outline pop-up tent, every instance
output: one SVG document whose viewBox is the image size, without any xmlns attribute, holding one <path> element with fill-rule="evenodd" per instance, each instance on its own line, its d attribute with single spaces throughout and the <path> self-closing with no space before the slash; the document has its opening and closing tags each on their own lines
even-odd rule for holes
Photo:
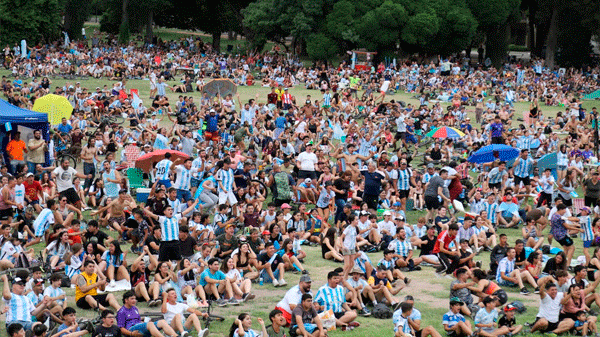
<svg viewBox="0 0 600 337">
<path fill-rule="evenodd" d="M 44 113 L 35 112 L 15 106 L 0 98 L 0 143 L 2 147 L 0 151 L 4 157 L 6 163 L 8 163 L 8 158 L 5 149 L 10 139 L 8 136 L 11 132 L 20 131 L 21 133 L 21 139 L 27 143 L 29 138 L 31 138 L 34 130 L 41 130 L 43 137 L 47 140 L 49 140 L 49 132 L 48 115 Z"/>
<path fill-rule="evenodd" d="M 6 131 L 7 126 L 11 129 L 16 130 L 19 125 L 27 128 L 36 130 L 37 129 L 41 130 L 45 139 L 48 139 L 49 135 L 48 115 L 44 113 L 35 112 L 15 106 L 0 98 L 0 131 Z M 9 125 L 5 123 L 10 123 Z"/>
</svg>

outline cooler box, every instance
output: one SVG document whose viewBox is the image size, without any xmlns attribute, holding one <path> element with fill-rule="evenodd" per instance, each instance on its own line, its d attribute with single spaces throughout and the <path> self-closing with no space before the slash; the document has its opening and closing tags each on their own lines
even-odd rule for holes
<svg viewBox="0 0 600 337">
<path fill-rule="evenodd" d="M 151 189 L 149 188 L 137 188 L 136 191 L 136 198 L 137 202 L 145 203 L 147 200 L 151 191 Z"/>
</svg>

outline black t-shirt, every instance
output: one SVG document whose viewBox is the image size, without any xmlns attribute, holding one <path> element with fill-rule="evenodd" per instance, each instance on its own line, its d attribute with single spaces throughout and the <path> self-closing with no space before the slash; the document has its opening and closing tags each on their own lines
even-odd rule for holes
<svg viewBox="0 0 600 337">
<path fill-rule="evenodd" d="M 84 235 L 86 243 L 87 242 L 93 242 L 98 244 L 104 246 L 104 242 L 107 238 L 108 240 L 108 235 L 102 231 L 98 231 L 98 232 L 94 234 L 88 231 L 86 231 Z"/>
<path fill-rule="evenodd" d="M 16 219 L 17 222 L 22 221 L 24 221 L 22 223 L 18 225 L 18 231 L 23 234 L 25 226 L 30 227 L 28 228 L 33 229 L 33 222 L 35 219 L 33 216 L 31 219 L 27 219 L 27 217 L 23 215 L 25 214 L 23 213 L 22 213 L 18 215 Z"/>
<path fill-rule="evenodd" d="M 348 191 L 350 188 L 350 182 L 345 181 L 344 179 L 339 178 L 335 180 L 333 184 L 336 189 L 343 191 L 346 191 L 342 194 L 338 194 L 336 191 L 335 195 L 335 199 L 347 199 L 348 195 Z"/>
<path fill-rule="evenodd" d="M 276 271 L 280 263 L 284 263 L 282 258 L 279 254 L 275 253 L 274 255 L 275 257 L 273 261 L 272 263 L 271 261 L 271 269 L 272 271 Z M 263 264 L 265 264 L 269 262 L 272 257 L 268 257 L 267 253 L 263 253 L 259 255 L 258 254 L 257 260 Z"/>
<path fill-rule="evenodd" d="M 419 239 L 424 242 L 426 241 L 426 243 L 422 243 L 420 247 L 421 251 L 419 256 L 427 255 L 431 255 L 436 243 L 436 239 L 435 235 L 432 239 L 429 239 L 427 235 L 425 235 Z"/>
<path fill-rule="evenodd" d="M 193 237 L 189 236 L 188 236 L 186 240 L 180 240 L 180 247 L 181 255 L 185 257 L 194 255 L 195 254 L 195 250 L 194 249 L 197 245 L 196 241 Z"/>
<path fill-rule="evenodd" d="M 153 235 L 149 235 L 146 240 L 145 239 L 144 245 L 148 246 L 149 249 L 151 254 L 154 255 L 158 255 L 159 251 L 152 248 L 153 247 L 149 244 L 152 242 L 153 242 L 160 246 L 160 240 L 159 238 L 155 238 Z"/>
<path fill-rule="evenodd" d="M 94 337 L 98 336 L 105 337 L 121 337 L 121 334 L 120 329 L 118 326 L 114 325 L 110 327 L 105 327 L 102 325 L 97 325 L 95 329 L 93 336 Z"/>
<path fill-rule="evenodd" d="M 502 315 L 499 320 L 498 322 L 498 326 L 499 328 L 504 326 L 509 327 L 511 327 L 515 325 L 516 323 L 516 321 L 514 317 L 511 319 L 509 319 L 505 316 L 507 315 Z"/>
<path fill-rule="evenodd" d="M 239 177 L 234 177 L 234 180 L 237 188 L 246 188 L 248 185 L 248 180 L 250 180 L 251 176 L 250 172 L 246 172 L 242 169 L 236 169 L 234 172 L 234 176 L 239 175 L 245 176 L 247 178 Z"/>
<path fill-rule="evenodd" d="M 147 200 L 146 206 L 150 207 L 150 211 L 156 215 L 163 216 L 164 216 L 164 211 L 168 205 L 168 202 L 166 198 L 159 200 L 153 197 Z"/>
</svg>

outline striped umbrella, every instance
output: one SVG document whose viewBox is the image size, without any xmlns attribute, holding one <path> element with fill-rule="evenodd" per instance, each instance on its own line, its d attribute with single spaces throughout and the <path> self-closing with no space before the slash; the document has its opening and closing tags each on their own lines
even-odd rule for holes
<svg viewBox="0 0 600 337">
<path fill-rule="evenodd" d="M 428 134 L 427 132 L 426 137 L 439 138 L 439 139 L 452 138 L 461 138 L 465 136 L 465 134 L 459 130 L 455 128 L 444 126 L 431 130 Z"/>
</svg>

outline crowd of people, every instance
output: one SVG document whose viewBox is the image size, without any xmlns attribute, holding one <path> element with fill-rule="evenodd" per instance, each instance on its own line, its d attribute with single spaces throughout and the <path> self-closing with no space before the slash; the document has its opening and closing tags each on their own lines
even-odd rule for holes
<svg viewBox="0 0 600 337">
<path fill-rule="evenodd" d="M 36 99 L 50 93 L 66 96 L 73 107 L 72 116 L 53 126 L 49 139 L 38 129 L 25 141 L 17 129 L 10 133 L 5 162 L 0 169 L 0 269 L 16 272 L 2 278 L 8 336 L 21 337 L 25 329 L 37 336 L 187 336 L 191 330 L 204 337 L 209 333 L 202 323 L 208 306 L 237 306 L 256 297 L 255 290 L 268 284 L 288 289 L 269 314 L 270 325 L 258 317 L 259 331 L 252 330 L 252 317 L 244 312 L 233 321 L 229 336 L 288 336 L 323 337 L 333 326 L 345 330 L 359 328 L 358 316 L 378 316 L 390 311 L 395 336 L 510 336 L 523 332 L 598 334 L 593 304 L 600 305 L 600 296 L 594 292 L 600 280 L 600 181 L 594 152 L 596 109 L 585 111 L 579 93 L 598 90 L 598 69 L 547 69 L 541 60 L 508 63 L 500 70 L 472 64 L 465 58 L 381 63 L 364 72 L 354 71 L 346 61 L 336 67 L 321 65 L 306 68 L 298 60 L 277 51 L 242 56 L 217 54 L 198 37 L 143 47 L 122 45 L 93 36 L 89 42 L 33 46 L 23 58 L 17 46 L 4 48 L 4 64 L 13 74 L 2 78 L 2 91 L 11 104 L 30 109 Z M 414 304 L 420 289 L 410 286 L 412 272 L 434 267 L 430 274 L 452 279 L 448 299 L 449 311 L 440 318 L 442 329 L 421 323 L 421 314 Z M 150 191 L 146 200 L 131 187 L 126 150 L 139 156 L 168 149 L 145 174 L 143 180 Z M 243 101 L 238 94 L 210 95 L 201 91 L 211 78 L 229 78 L 239 86 L 267 86 L 272 92 Z M 507 144 L 521 151 L 515 160 L 473 164 L 465 156 L 488 144 Z M 523 295 L 540 294 L 539 313 L 529 326 L 516 322 L 513 286 Z M 322 259 L 340 263 L 313 294 L 314 264 L 307 256 L 311 247 L 320 247 Z M 85 81 L 54 86 L 51 79 L 62 75 L 99 78 L 112 84 L 86 89 Z M 131 79 L 147 79 L 152 103 L 147 105 L 129 91 Z M 432 140 L 424 134 L 444 125 L 463 131 L 464 137 Z M 76 320 L 77 310 L 98 310 L 101 324 L 82 328 Z M 68 159 L 56 161 L 56 153 L 67 147 L 82 160 L 83 170 L 75 170 Z M 162 318 L 148 323 L 139 316 L 138 301 L 161 312 Z M 557 153 L 556 170 L 537 168 L 538 160 L 549 153 Z M 389 97 L 398 91 L 414 95 L 419 104 L 406 104 Z M 103 115 L 123 116 L 127 125 L 105 123 Z M 546 114 L 545 107 L 559 105 L 565 109 L 552 118 Z M 316 90 L 306 97 L 294 96 L 297 87 Z M 168 84 L 180 69 L 186 74 L 174 86 Z M 516 111 L 515 102 L 530 102 L 528 111 Z M 70 303 L 63 288 L 75 288 L 74 303 Z M 298 284 L 288 286 L 289 273 L 299 273 Z M 483 265 L 478 256 L 490 252 L 490 266 Z M 468 206 L 465 214 L 456 209 L 456 202 Z M 583 247 L 583 257 L 574 256 L 577 245 Z M 506 234 L 521 237 L 510 243 Z M 170 92 L 182 94 L 169 102 Z M 34 247 L 43 247 L 41 255 L 34 254 Z M 584 199 L 574 191 L 583 187 Z"/>
</svg>

